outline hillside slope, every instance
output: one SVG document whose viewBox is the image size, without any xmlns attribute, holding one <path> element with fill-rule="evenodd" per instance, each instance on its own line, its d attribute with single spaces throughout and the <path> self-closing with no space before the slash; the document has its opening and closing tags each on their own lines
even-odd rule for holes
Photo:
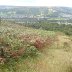
<svg viewBox="0 0 72 72">
<path fill-rule="evenodd" d="M 65 34 L 60 32 L 48 31 L 40 29 L 34 29 L 22 26 L 23 25 L 14 24 L 10 22 L 3 22 L 0 24 L 0 72 L 72 72 L 72 37 L 70 36 L 65 35 Z M 1 50 L 2 48 L 3 50 L 2 52 Z"/>
</svg>

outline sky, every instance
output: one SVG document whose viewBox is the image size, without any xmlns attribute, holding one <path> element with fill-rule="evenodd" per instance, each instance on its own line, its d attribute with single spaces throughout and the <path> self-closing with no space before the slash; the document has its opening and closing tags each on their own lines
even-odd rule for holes
<svg viewBox="0 0 72 72">
<path fill-rule="evenodd" d="M 61 6 L 68 7 L 72 7 L 72 0 L 0 0 L 0 5 L 7 5 L 20 6 Z"/>
</svg>

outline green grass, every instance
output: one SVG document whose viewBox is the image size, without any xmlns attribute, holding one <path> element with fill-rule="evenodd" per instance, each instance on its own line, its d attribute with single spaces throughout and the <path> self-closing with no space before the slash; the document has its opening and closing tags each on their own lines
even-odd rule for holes
<svg viewBox="0 0 72 72">
<path fill-rule="evenodd" d="M 48 31 L 40 29 L 34 29 L 26 27 L 25 27 L 21 25 L 14 24 L 10 22 L 2 22 L 0 26 L 0 48 L 3 48 L 4 52 L 4 56 L 6 60 L 5 62 L 1 62 L 0 60 L 0 72 L 72 72 L 72 38 L 71 36 L 67 36 L 63 33 L 60 32 Z M 37 43 L 36 41 L 37 38 Z M 11 55 L 12 53 L 12 57 Z M 0 57 L 1 59 L 1 55 Z"/>
</svg>

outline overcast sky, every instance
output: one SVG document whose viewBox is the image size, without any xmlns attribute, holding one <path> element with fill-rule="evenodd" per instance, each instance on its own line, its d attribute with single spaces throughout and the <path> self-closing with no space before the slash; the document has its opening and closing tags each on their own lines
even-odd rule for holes
<svg viewBox="0 0 72 72">
<path fill-rule="evenodd" d="M 72 7 L 72 0 L 0 0 L 0 5 L 8 5 L 21 6 L 61 6 Z"/>
</svg>

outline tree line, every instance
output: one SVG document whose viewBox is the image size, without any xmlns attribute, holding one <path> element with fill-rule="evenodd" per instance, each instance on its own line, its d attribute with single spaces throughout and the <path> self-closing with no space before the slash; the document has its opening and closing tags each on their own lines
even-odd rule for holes
<svg viewBox="0 0 72 72">
<path fill-rule="evenodd" d="M 39 29 L 40 29 L 40 28 L 44 30 L 55 31 L 59 31 L 63 32 L 67 35 L 72 35 L 72 25 L 70 24 L 63 24 L 53 23 L 49 23 L 44 21 L 44 22 L 33 23 L 29 24 L 24 24 L 25 26 L 34 28 Z"/>
</svg>

